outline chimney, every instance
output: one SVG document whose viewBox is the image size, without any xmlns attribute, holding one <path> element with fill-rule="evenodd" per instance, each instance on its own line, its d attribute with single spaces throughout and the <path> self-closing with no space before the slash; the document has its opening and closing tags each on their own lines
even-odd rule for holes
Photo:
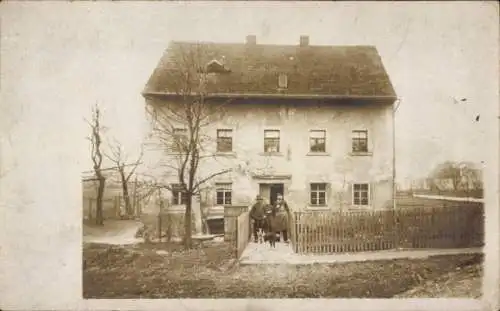
<svg viewBox="0 0 500 311">
<path fill-rule="evenodd" d="M 249 45 L 256 45 L 257 42 L 255 41 L 257 40 L 255 35 L 247 35 L 246 38 L 246 44 Z"/>
<path fill-rule="evenodd" d="M 309 36 L 303 35 L 301 36 L 300 37 L 300 45 L 301 47 L 306 46 L 310 45 L 309 44 Z"/>
</svg>

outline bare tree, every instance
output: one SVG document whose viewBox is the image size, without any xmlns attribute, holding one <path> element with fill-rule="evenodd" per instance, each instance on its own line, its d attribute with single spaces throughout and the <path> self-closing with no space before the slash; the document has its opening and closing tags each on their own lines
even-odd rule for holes
<svg viewBox="0 0 500 311">
<path fill-rule="evenodd" d="M 460 168 L 458 164 L 450 161 L 446 161 L 446 162 L 439 164 L 430 175 L 436 180 L 450 180 L 454 191 L 458 190 L 461 178 Z"/>
<path fill-rule="evenodd" d="M 122 144 L 121 144 L 115 139 L 114 143 L 108 144 L 109 146 L 110 152 L 104 154 L 108 159 L 114 163 L 116 169 L 120 176 L 120 178 L 125 206 L 125 212 L 127 217 L 132 216 L 134 212 L 131 202 L 129 190 L 129 184 L 130 180 L 137 168 L 141 162 L 143 155 L 143 146 L 141 146 L 140 154 L 135 162 L 127 165 L 128 155 L 124 152 Z M 126 167 L 130 167 L 130 171 L 126 172 Z"/>
<path fill-rule="evenodd" d="M 185 204 L 184 243 L 186 248 L 192 248 L 192 226 L 193 198 L 199 195 L 203 185 L 215 177 L 230 172 L 231 168 L 209 173 L 203 176 L 199 169 L 205 159 L 214 159 L 214 153 L 209 151 L 207 147 L 214 140 L 207 133 L 214 122 L 223 118 L 224 107 L 229 101 L 215 101 L 208 98 L 208 87 L 210 83 L 211 73 L 207 72 L 207 56 L 201 45 L 193 45 L 187 48 L 179 47 L 178 54 L 180 60 L 176 63 L 177 67 L 171 70 L 171 82 L 175 87 L 175 100 L 169 101 L 168 104 L 154 105 L 148 109 L 151 114 L 153 123 L 153 131 L 163 149 L 167 151 L 169 155 L 168 160 L 163 163 L 164 169 L 177 179 L 178 185 L 165 184 L 161 186 L 182 197 Z M 202 211 L 193 211 L 199 215 Z"/>
<path fill-rule="evenodd" d="M 105 182 L 106 180 L 102 172 L 102 165 L 103 155 L 101 150 L 102 142 L 101 132 L 102 128 L 100 122 L 101 118 L 99 106 L 96 104 L 92 110 L 92 117 L 91 122 L 87 121 L 91 129 L 91 134 L 89 138 L 91 145 L 91 156 L 93 163 L 93 168 L 96 178 L 98 186 L 97 194 L 96 215 L 96 225 L 103 225 L 103 199 L 105 187 Z"/>
<path fill-rule="evenodd" d="M 438 188 L 437 184 L 437 180 L 450 180 L 454 191 L 464 191 L 467 193 L 471 191 L 482 191 L 482 181 L 481 170 L 476 168 L 476 164 L 469 162 L 457 162 L 447 161 L 440 164 L 434 169 L 429 178 L 434 186 L 434 188 Z"/>
</svg>

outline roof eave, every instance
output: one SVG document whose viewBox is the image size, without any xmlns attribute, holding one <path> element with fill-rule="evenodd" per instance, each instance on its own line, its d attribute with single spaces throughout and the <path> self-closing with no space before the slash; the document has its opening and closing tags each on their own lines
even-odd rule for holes
<svg viewBox="0 0 500 311">
<path fill-rule="evenodd" d="M 238 98 L 245 99 L 254 98 L 267 99 L 278 98 L 301 99 L 344 99 L 379 100 L 389 100 L 396 101 L 398 96 L 392 95 L 347 95 L 325 94 L 289 94 L 285 93 L 277 94 L 253 93 L 213 93 L 204 97 L 209 98 Z M 149 91 L 145 91 L 141 93 L 145 98 L 149 97 L 172 98 L 181 96 L 182 95 L 172 92 L 163 92 Z M 196 96 L 196 94 L 191 94 L 192 96 Z"/>
</svg>

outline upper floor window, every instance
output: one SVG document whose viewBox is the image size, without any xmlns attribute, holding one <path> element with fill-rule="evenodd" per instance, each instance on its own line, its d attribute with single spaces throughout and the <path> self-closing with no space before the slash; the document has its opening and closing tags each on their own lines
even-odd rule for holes
<svg viewBox="0 0 500 311">
<path fill-rule="evenodd" d="M 264 130 L 264 152 L 280 152 L 280 131 L 278 130 Z"/>
<path fill-rule="evenodd" d="M 230 183 L 217 183 L 216 186 L 216 204 L 219 205 L 231 205 L 232 200 L 232 184 Z"/>
<path fill-rule="evenodd" d="M 282 73 L 283 74 L 279 74 L 278 81 L 278 87 L 282 89 L 286 89 L 288 85 L 288 78 L 286 74 Z"/>
<path fill-rule="evenodd" d="M 233 133 L 231 129 L 221 129 L 217 130 L 217 152 L 231 152 L 232 150 L 232 139 Z"/>
<path fill-rule="evenodd" d="M 181 152 L 186 150 L 187 146 L 188 136 L 187 129 L 179 128 L 174 128 L 172 134 L 172 140 L 171 151 L 176 152 Z"/>
<path fill-rule="evenodd" d="M 369 184 L 363 183 L 365 184 L 353 184 L 353 205 L 364 206 L 368 206 L 370 202 L 369 201 Z"/>
<path fill-rule="evenodd" d="M 313 206 L 325 206 L 326 204 L 326 192 L 327 184 L 325 183 L 311 183 L 310 186 L 310 204 Z"/>
<path fill-rule="evenodd" d="M 324 130 L 311 130 L 309 135 L 310 145 L 310 152 L 325 152 L 326 150 L 326 131 Z"/>
<path fill-rule="evenodd" d="M 175 184 L 171 186 L 173 187 L 172 188 L 171 192 L 172 196 L 172 204 L 175 205 L 182 205 L 187 204 L 187 195 L 185 191 L 184 192 L 181 184 Z"/>
<path fill-rule="evenodd" d="M 352 133 L 352 152 L 368 152 L 368 131 L 366 130 L 354 130 Z"/>
</svg>

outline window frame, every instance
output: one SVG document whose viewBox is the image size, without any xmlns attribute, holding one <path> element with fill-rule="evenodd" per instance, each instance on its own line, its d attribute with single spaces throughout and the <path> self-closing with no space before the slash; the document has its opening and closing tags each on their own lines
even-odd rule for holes
<svg viewBox="0 0 500 311">
<path fill-rule="evenodd" d="M 278 89 L 287 89 L 288 87 L 288 75 L 285 73 L 280 73 L 278 76 Z"/>
<path fill-rule="evenodd" d="M 173 128 L 172 132 L 172 136 L 173 140 L 171 145 L 170 147 L 170 151 L 176 153 L 181 153 L 186 151 L 181 149 L 183 149 L 183 148 L 181 144 L 178 145 L 178 141 L 180 137 L 180 142 L 182 142 L 182 138 L 183 136 L 186 142 L 188 139 L 188 130 L 185 128 Z M 177 132 L 182 132 L 182 134 L 176 133 Z"/>
<path fill-rule="evenodd" d="M 232 205 L 232 199 L 233 195 L 232 184 L 231 182 L 218 182 L 220 183 L 215 183 L 215 201 L 216 205 Z M 223 194 L 222 195 L 222 203 L 219 202 L 219 193 Z M 225 200 L 227 199 L 227 195 L 229 192 L 229 201 Z"/>
<path fill-rule="evenodd" d="M 370 183 L 364 182 L 357 182 L 352 184 L 352 205 L 358 207 L 366 208 L 371 206 L 371 187 Z M 368 189 L 364 190 L 355 190 L 356 186 L 363 186 L 366 185 Z M 363 199 L 361 195 L 363 194 L 361 193 L 366 193 L 366 198 L 367 204 L 361 204 Z M 356 192 L 360 192 L 359 204 L 356 204 L 356 200 L 355 195 L 356 197 Z"/>
<path fill-rule="evenodd" d="M 365 153 L 369 152 L 368 139 L 368 130 L 352 130 L 351 135 L 351 149 L 352 153 Z M 355 148 L 356 144 L 361 144 L 359 143 L 364 142 L 365 146 L 365 149 L 361 150 Z M 362 137 L 359 134 L 365 135 Z"/>
<path fill-rule="evenodd" d="M 327 135 L 326 130 L 322 129 L 312 129 L 310 130 L 309 131 L 309 152 L 312 153 L 326 153 L 326 145 Z M 322 139 L 323 141 L 323 150 L 314 150 L 312 149 L 313 145 L 311 141 L 316 140 L 316 146 L 317 144 L 317 140 L 319 140 Z M 315 133 L 314 132 L 319 133 L 317 132 L 323 133 L 323 137 L 322 138 L 312 137 L 312 133 Z"/>
<path fill-rule="evenodd" d="M 268 154 L 271 153 L 280 153 L 281 137 L 281 131 L 278 129 L 265 129 L 263 134 L 264 136 L 264 141 L 263 148 L 264 153 Z M 266 147 L 270 141 L 274 143 L 275 143 L 277 142 L 276 146 L 276 150 L 273 150 L 269 151 Z M 275 137 L 266 137 L 267 132 L 268 133 L 272 133 L 273 132 L 278 133 L 277 138 Z"/>
<path fill-rule="evenodd" d="M 314 207 L 324 207 L 328 205 L 328 183 L 322 182 L 313 182 L 309 183 L 309 206 Z M 324 193 L 324 204 L 320 203 L 320 193 Z M 313 202 L 313 193 L 317 194 L 316 195 L 316 202 Z M 318 186 L 318 188 L 313 190 L 313 186 Z M 324 186 L 324 190 L 320 189 L 321 186 Z"/>
<path fill-rule="evenodd" d="M 233 129 L 222 129 L 222 128 L 216 130 L 216 136 L 217 134 L 216 143 L 216 152 L 224 153 L 228 153 L 233 152 Z M 225 140 L 229 140 L 229 146 L 230 146 L 229 150 L 221 150 L 220 146 L 224 144 L 225 143 L 221 143 Z M 229 132 L 231 136 L 220 136 L 219 134 L 225 132 Z"/>
<path fill-rule="evenodd" d="M 181 184 L 172 184 L 171 187 L 172 205 L 186 205 L 187 203 L 187 196 L 186 192 L 181 190 L 182 186 Z"/>
</svg>

